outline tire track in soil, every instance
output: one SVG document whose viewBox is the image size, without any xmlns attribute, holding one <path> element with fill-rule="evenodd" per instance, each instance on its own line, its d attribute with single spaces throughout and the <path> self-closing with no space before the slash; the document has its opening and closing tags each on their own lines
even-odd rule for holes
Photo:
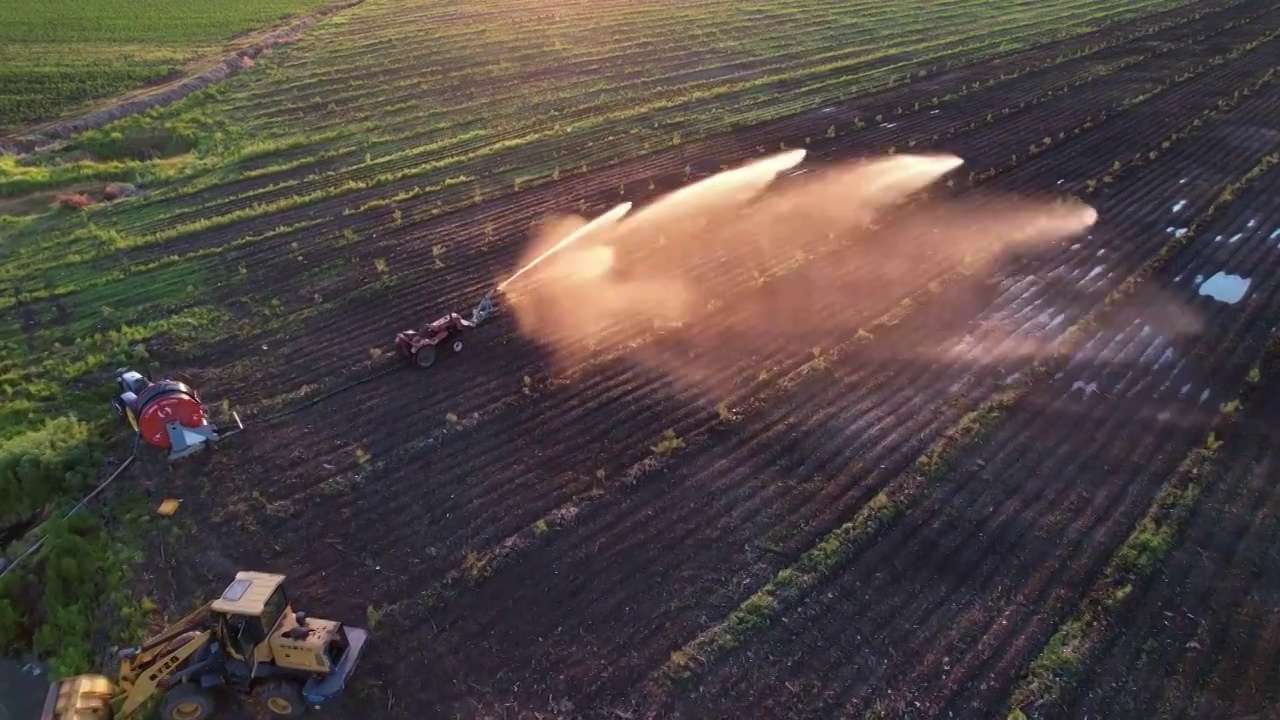
<svg viewBox="0 0 1280 720">
<path fill-rule="evenodd" d="M 480 588 L 480 593 L 484 595 L 484 600 L 488 600 L 490 589 L 497 587 L 498 583 L 491 579 L 489 583 L 484 586 L 486 587 Z M 530 570 L 530 574 L 540 575 L 540 577 L 550 577 L 544 570 L 548 570 L 544 568 L 538 571 Z M 645 597 L 647 593 L 641 593 L 637 594 L 633 592 L 627 592 L 629 593 L 633 601 L 635 597 Z M 654 509 L 650 509 L 649 512 L 656 516 L 664 516 L 664 513 Z M 532 561 L 527 561 L 521 564 L 521 569 L 531 565 Z M 479 606 L 489 606 L 489 603 L 484 602 L 480 602 Z M 632 570 L 627 573 L 628 576 L 636 574 L 633 568 Z M 598 614 L 598 612 L 608 612 L 604 610 L 595 610 L 592 614 Z M 543 643 L 539 643 L 539 647 L 545 651 L 545 647 Z M 582 541 L 576 541 L 577 546 L 582 546 Z M 522 598 L 522 601 L 528 602 L 529 598 Z M 599 582 L 599 578 L 595 578 L 592 582 Z M 548 623 L 553 623 L 557 620 L 551 619 Z M 504 593 L 497 591 L 492 591 L 502 595 Z M 526 629 L 516 630 L 522 633 Z M 593 603 L 589 603 L 594 607 L 598 607 Z M 529 610 L 526 605 L 524 608 L 525 611 Z M 636 516 L 633 514 L 626 514 L 629 516 Z M 516 587 L 520 587 L 520 584 L 516 583 Z M 572 610 L 577 610 L 575 605 Z M 545 631 L 545 626 L 540 625 Z M 563 606 L 563 598 L 560 599 Z M 612 611 L 617 612 L 617 608 Z M 511 575 L 511 573 L 507 573 L 507 575 Z M 608 605 L 608 603 L 604 603 L 604 605 Z M 565 611 L 561 608 L 561 612 Z M 535 611 L 534 615 L 538 615 Z M 613 648 L 613 650 L 617 650 L 617 648 Z M 564 670 L 562 666 L 560 670 Z M 509 593 L 509 588 L 506 589 Z"/>
</svg>

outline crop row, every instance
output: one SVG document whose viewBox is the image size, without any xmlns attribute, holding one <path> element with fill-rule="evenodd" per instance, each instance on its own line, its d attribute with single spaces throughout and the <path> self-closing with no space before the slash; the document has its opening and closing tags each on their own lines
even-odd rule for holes
<svg viewBox="0 0 1280 720">
<path fill-rule="evenodd" d="M 606 392 L 602 393 L 594 391 L 589 387 L 575 388 L 584 394 L 575 397 L 601 397 L 602 407 L 608 406 L 604 399 L 614 400 L 620 397 Z M 418 452 L 412 452 L 396 457 L 390 461 L 391 465 L 413 466 L 420 460 Z M 631 386 L 627 392 L 630 395 L 652 396 L 658 388 L 654 387 L 648 388 L 641 386 Z M 385 442 L 380 441 L 378 447 L 370 446 L 370 454 L 377 458 L 385 458 L 388 449 Z M 487 377 L 492 375 L 485 361 L 481 360 L 475 370 L 477 377 Z M 333 462 L 339 459 L 333 456 L 321 456 L 311 459 L 317 462 Z M 463 506 L 466 500 L 475 499 L 471 497 L 463 497 L 449 503 L 449 507 L 454 507 L 454 502 L 458 503 L 458 507 Z M 293 475 L 299 468 L 280 467 L 282 474 L 287 475 Z M 675 427 L 675 437 L 684 437 L 683 429 L 677 423 Z M 411 450 L 421 449 L 425 451 L 430 448 L 415 443 Z M 385 483 L 381 482 L 371 483 L 371 487 L 386 487 Z M 607 378 L 603 377 L 599 379 L 604 383 L 601 388 L 609 387 Z M 376 402 L 375 398 L 363 398 L 361 402 Z M 619 474 L 611 470 L 606 474 L 610 477 L 615 477 Z M 468 418 L 467 414 L 459 412 L 458 417 L 464 420 Z M 470 458 L 466 461 L 467 467 L 473 462 L 481 462 Z M 856 387 L 860 385 L 852 379 L 849 385 Z M 554 518 L 555 512 L 548 515 Z M 668 422 L 672 419 L 668 415 Z"/>
<path fill-rule="evenodd" d="M 857 382 L 851 382 L 851 387 L 860 387 L 860 384 Z M 727 498 L 726 502 L 733 502 L 733 498 Z M 543 523 L 543 528 L 547 527 L 548 523 Z M 503 547 L 509 547 L 505 543 Z M 536 530 L 531 530 L 531 532 L 536 532 Z M 677 429 L 677 437 L 679 433 L 680 434 Z M 590 395 L 590 393 L 587 394 Z M 471 565 L 474 566 L 474 564 Z"/>
<path fill-rule="evenodd" d="M 428 149 L 422 149 L 422 143 L 427 141 L 418 134 L 422 125 L 421 120 L 415 120 L 415 125 L 409 135 L 386 147 L 380 147 L 378 159 L 370 158 L 370 164 L 381 165 L 388 169 L 387 163 L 395 163 L 399 158 L 408 159 L 427 154 L 431 154 L 430 150 L 439 142 L 455 143 L 460 142 L 453 137 L 454 133 L 448 133 L 435 142 L 428 142 Z M 514 131 L 495 136 L 487 132 L 473 142 L 464 141 L 461 150 L 472 150 L 484 145 L 484 143 L 507 140 L 518 135 L 522 131 Z M 1049 63 L 1035 63 L 1024 65 L 1013 75 L 1015 76 L 1041 68 L 1047 67 L 1060 61 L 1082 55 L 1078 53 L 1067 55 L 1060 55 Z M 257 192 L 278 190 L 283 191 L 294 183 L 303 181 L 288 181 L 289 184 L 261 189 L 249 196 L 237 195 L 237 199 L 244 199 L 244 197 L 256 197 Z M 1090 46 L 1089 54 L 1113 45 L 1109 43 Z M 310 182 L 324 177 L 313 173 L 308 177 L 306 182 Z M 1147 28 L 1139 32 L 1143 35 L 1155 31 L 1156 28 Z M 403 163 L 396 165 L 389 165 L 389 169 L 398 169 Z M 347 173 L 352 168 L 340 168 L 340 172 Z M 596 105 L 594 111 L 603 110 L 602 106 Z M 671 127 L 673 133 L 678 132 L 679 127 Z M 443 127 L 439 130 L 443 132 L 448 130 Z M 1248 20 L 1240 20 L 1240 22 L 1248 22 Z M 564 169 L 568 170 L 567 164 Z"/>
<path fill-rule="evenodd" d="M 178 288 L 190 282 L 188 275 L 180 273 L 173 276 L 173 279 L 167 282 L 177 284 L 173 287 Z M 336 318 L 326 326 L 335 329 L 344 321 L 340 319 Z M 150 287 L 148 292 L 152 293 L 165 292 L 164 287 Z M 376 345 L 381 343 L 382 338 L 379 337 L 371 340 L 370 344 Z M 376 323 L 368 324 L 372 329 L 372 332 L 377 333 Z M 261 262 L 260 258 L 251 259 L 255 265 Z M 341 355 L 334 357 L 340 363 L 342 363 Z M 392 261 L 400 264 L 399 258 Z M 307 350 L 299 348 L 301 352 L 307 352 Z M 316 330 L 324 331 L 323 326 Z M 449 265 L 453 265 L 452 260 Z M 372 266 L 372 261 L 368 264 Z M 456 269 L 451 266 L 451 270 Z M 407 302 L 412 303 L 412 299 Z"/>
<path fill-rule="evenodd" d="M 558 125 L 530 125 L 524 121 L 522 130 L 496 135 L 488 133 L 456 148 L 451 155 L 433 159 L 425 164 L 413 154 L 383 165 L 376 163 L 364 171 L 336 175 L 333 179 L 311 178 L 308 182 L 308 192 L 302 195 L 285 194 L 272 200 L 270 195 L 248 206 L 247 211 L 227 212 L 215 221 L 205 222 L 197 219 L 166 233 L 162 239 L 220 224 L 308 205 L 325 198 L 346 196 L 348 204 L 360 204 L 361 193 L 371 200 L 387 194 L 397 194 L 412 197 L 448 179 L 447 173 L 460 180 L 474 173 L 458 175 L 458 162 L 475 162 L 545 142 L 554 144 L 565 133 L 573 133 L 576 141 L 583 130 L 599 127 L 603 137 L 629 138 L 633 133 L 619 131 L 617 122 L 631 123 L 639 116 L 677 108 L 700 128 L 698 134 L 712 130 L 700 119 L 726 109 L 728 103 L 741 111 L 743 99 L 734 99 L 742 92 L 761 92 L 756 103 L 774 103 L 763 79 L 743 83 L 720 84 L 713 89 L 682 95 L 674 95 L 646 103 L 621 105 L 595 103 L 596 108 L 590 116 L 577 116 Z M 777 116 L 805 107 L 813 108 L 848 96 L 851 91 L 845 66 L 826 68 L 825 73 L 837 73 L 840 81 L 821 93 L 819 86 L 811 84 L 796 102 L 802 105 L 769 110 Z M 551 173 L 551 164 L 567 168 L 593 163 L 605 153 L 597 151 L 587 158 L 576 152 L 573 160 L 555 161 L 558 149 L 540 147 L 535 150 L 543 159 L 536 165 L 548 165 L 547 174 Z M 650 146 L 656 141 L 655 132 L 668 144 L 673 136 L 666 130 L 645 132 L 635 138 Z M 798 82 L 805 78 L 790 73 L 769 78 L 767 83 Z M 881 79 L 868 77 L 868 82 L 883 83 L 893 80 L 888 70 L 876 70 Z M 617 154 L 617 139 L 606 147 L 614 149 L 607 156 Z M 968 53 L 974 46 L 970 43 L 956 50 Z M 731 127 L 733 115 L 720 123 Z M 860 82 L 854 90 L 866 90 Z"/>
<path fill-rule="evenodd" d="M 371 224 L 361 224 L 347 225 L 343 232 L 357 234 L 364 237 L 388 233 L 393 237 L 403 230 L 397 230 L 402 223 L 405 231 L 415 227 L 416 223 L 407 219 L 403 220 L 397 215 L 392 223 L 381 219 Z M 504 237 L 512 234 L 511 229 L 507 229 L 503 223 L 486 223 L 485 234 L 493 236 Z M 973 124 L 979 124 L 999 119 L 990 113 L 978 115 Z M 512 207 L 513 216 L 530 202 L 539 199 L 535 197 L 526 202 L 518 203 L 518 207 Z M 833 139 L 822 137 L 810 145 L 811 149 Z M 1019 107 L 1015 105 L 996 112 L 1005 114 Z M 903 141 L 903 147 L 913 144 L 915 140 Z M 838 134 L 833 142 L 845 142 Z M 942 133 L 934 133 L 932 139 L 939 139 Z M 886 141 L 894 139 L 895 135 L 886 135 Z M 1024 107 L 1027 103 L 1018 103 Z"/>
<path fill-rule="evenodd" d="M 477 52 L 472 38 L 459 39 L 461 46 L 450 46 L 446 39 L 433 38 L 432 52 L 423 56 L 416 53 L 389 53 L 383 48 L 362 55 L 363 63 L 342 65 L 340 74 L 325 73 L 317 76 L 312 65 L 300 68 L 295 83 L 272 82 L 271 91 L 276 99 L 307 86 L 307 93 L 272 108 L 271 117 L 322 110 L 329 102 L 355 105 L 368 97 L 367 81 L 372 73 L 382 98 L 412 90 L 430 90 L 442 98 L 472 95 L 476 86 L 483 86 L 487 98 L 509 98 L 524 87 L 533 92 L 569 85 L 593 85 L 603 78 L 610 85 L 641 78 L 653 83 L 670 82 L 675 68 L 688 68 L 690 74 L 734 66 L 731 75 L 786 68 L 799 64 L 852 56 L 849 47 L 833 50 L 823 43 L 834 37 L 851 38 L 849 24 L 861 30 L 855 36 L 859 52 L 872 44 L 889 45 L 891 40 L 918 36 L 921 20 L 944 22 L 975 13 L 971 0 L 956 0 L 907 19 L 885 7 L 849 12 L 835 23 L 797 7 L 803 20 L 772 26 L 772 48 L 753 43 L 746 54 L 711 50 L 690 36 L 690 28 L 677 17 L 665 19 L 667 38 L 689 42 L 689 47 L 650 44 L 614 43 L 603 49 L 597 44 L 577 46 L 570 52 L 548 52 L 548 48 L 493 49 L 501 59 L 493 65 L 462 65 L 454 69 L 437 66 Z M 250 94 L 240 104 L 232 97 L 230 109 L 248 113 L 250 119 L 264 115 L 260 97 Z M 608 15 L 603 27 L 592 27 L 593 33 L 608 34 L 610 22 L 621 25 L 620 32 L 627 33 L 635 21 Z M 748 37 L 764 25 L 757 19 L 731 32 Z M 395 72 L 380 72 L 368 66 L 369 61 L 390 63 Z M 554 62 L 554 74 L 546 70 L 548 55 Z M 732 18 L 716 18 L 718 24 L 732 24 Z M 404 37 L 402 26 L 395 31 Z M 409 43 L 417 40 L 410 32 Z"/>
<path fill-rule="evenodd" d="M 1118 628 L 1108 619 L 1122 612 L 1135 588 L 1152 574 L 1169 551 L 1210 478 L 1210 466 L 1224 444 L 1220 437 L 1231 432 L 1241 413 L 1242 403 L 1250 399 L 1247 387 L 1243 396 L 1220 404 L 1220 410 L 1203 443 L 1192 451 L 1162 486 L 1147 511 L 1127 539 L 1116 549 L 1101 576 L 1087 592 L 1076 615 L 1062 625 L 1028 667 L 1010 699 L 1010 716 L 1023 716 L 1035 708 L 1061 705 L 1075 678 L 1093 662 L 1108 639 Z M 1280 337 L 1276 337 L 1254 367 L 1271 365 L 1280 351 Z"/>
<path fill-rule="evenodd" d="M 1221 405 L 1219 426 L 1188 459 L 1181 475 L 1162 488 L 1147 517 L 1170 522 L 1133 535 L 1112 558 L 1118 586 L 1095 585 L 1078 610 L 1054 638 L 1066 647 L 1078 641 L 1097 652 L 1086 653 L 1079 664 L 1075 691 L 1064 698 L 1067 715 L 1095 714 L 1102 703 L 1124 713 L 1145 707 L 1170 717 L 1180 712 L 1236 717 L 1265 712 L 1276 703 L 1275 687 L 1264 679 L 1275 672 L 1277 632 L 1269 595 L 1274 586 L 1277 530 L 1275 486 L 1266 470 L 1275 463 L 1275 444 L 1253 429 L 1271 422 L 1276 412 L 1279 345 L 1273 342 L 1263 360 L 1249 371 L 1241 397 Z M 1041 658 L 1051 656 L 1057 646 L 1050 642 Z"/>
<path fill-rule="evenodd" d="M 948 94 L 948 96 L 961 96 L 968 95 L 969 86 L 967 85 L 959 91 L 955 92 L 955 94 Z M 279 225 L 275 227 L 288 227 L 288 223 L 284 223 Z M 862 123 L 858 120 L 855 119 L 855 126 Z M 274 228 L 269 228 L 267 232 L 274 232 Z M 1021 73 L 1011 73 L 1015 76 L 1020 76 Z M 355 232 L 349 227 L 346 232 Z M 844 135 L 844 131 L 836 134 L 840 136 Z M 360 232 L 364 232 L 364 228 L 360 228 Z M 249 233 L 252 234 L 262 234 L 260 233 Z M 891 110 L 886 109 L 886 113 Z"/>
<path fill-rule="evenodd" d="M 661 614 L 661 609 L 691 602 L 686 594 L 673 594 L 673 584 L 689 584 L 688 568 L 710 568 L 708 554 L 720 555 L 714 575 L 684 591 L 696 599 L 700 593 L 723 594 L 706 586 L 738 588 L 743 577 L 733 572 L 740 559 L 724 564 L 723 553 L 710 548 L 742 547 L 742 538 L 769 526 L 768 516 L 819 488 L 835 487 L 795 511 L 800 518 L 847 492 L 828 475 L 830 464 L 865 462 L 870 473 L 877 462 L 895 464 L 891 433 L 909 439 L 940 414 L 930 408 L 928 388 L 947 386 L 946 378 L 919 377 L 908 370 L 896 383 L 875 382 L 875 375 L 893 374 L 882 362 L 874 371 L 856 369 L 868 362 L 865 356 L 833 364 L 850 396 L 829 385 L 809 386 L 808 401 L 778 408 L 770 417 L 752 418 L 749 430 L 724 436 L 714 451 L 677 464 L 670 475 L 637 488 L 625 502 L 616 496 L 590 509 L 579 504 L 566 504 L 495 547 L 492 555 L 468 555 L 456 576 L 488 576 L 490 561 L 506 561 L 501 575 L 452 608 L 433 607 L 430 614 L 443 635 L 441 652 L 459 650 L 496 629 L 499 617 L 515 603 L 525 603 L 531 627 L 517 631 L 504 629 L 504 652 L 515 653 L 514 663 L 535 651 L 581 652 L 583 656 L 553 655 L 549 659 L 557 674 L 581 679 L 583 669 L 613 652 L 615 673 L 660 648 L 670 633 L 654 628 L 686 626 L 707 601 L 695 601 L 695 610 L 673 615 Z M 492 482 L 523 498 L 568 490 L 567 481 L 553 471 L 545 474 L 538 490 L 514 478 L 495 477 Z M 486 523 L 515 510 L 510 502 L 493 509 L 494 496 L 476 495 L 478 489 L 440 509 L 456 516 L 466 507 L 483 507 Z M 560 578 L 569 585 L 545 601 L 525 594 L 505 599 L 501 595 L 539 576 Z M 588 635 L 571 650 L 554 641 L 556 625 L 565 624 Z M 501 440 L 477 427 L 465 445 L 474 452 L 490 452 L 486 447 Z M 557 433 L 544 439 L 580 459 L 590 450 Z M 628 447 L 633 424 L 609 435 L 610 447 Z M 584 385 L 577 400 L 597 399 L 606 406 L 608 398 Z M 627 562 L 601 567 L 599 551 Z M 398 554 L 380 546 L 369 549 L 375 556 L 399 558 Z M 366 491 L 385 486 L 392 478 L 376 475 Z M 832 396 L 846 399 L 838 408 L 825 409 Z M 567 532 L 559 539 L 557 518 L 566 518 Z M 529 680 L 546 677 L 536 669 L 522 675 Z M 518 434 L 518 417 L 503 425 Z M 683 457 L 686 449 L 667 450 L 673 458 Z M 399 596 L 403 587 L 398 582 L 387 596 Z M 413 458 L 400 458 L 406 468 L 417 465 Z M 619 477 L 606 463 L 606 479 Z M 628 386 L 628 392 L 645 396 L 644 390 Z M 520 562 L 512 564 L 512 549 L 520 553 Z M 551 688 L 561 693 L 567 679 Z M 583 586 L 584 571 L 592 582 Z M 477 618 L 475 608 L 488 608 Z M 1079 253 L 1087 261 L 1093 251 Z M 686 436 L 676 427 L 674 438 Z"/>
<path fill-rule="evenodd" d="M 467 296 L 480 291 L 487 280 L 482 269 L 486 262 L 494 263 L 491 247 L 489 253 L 478 251 L 473 260 L 459 264 L 448 251 L 438 257 L 434 253 L 419 255 L 422 251 L 398 252 L 386 247 L 387 253 L 382 256 L 397 273 L 415 274 L 421 272 L 430 272 L 430 266 L 440 259 L 444 259 L 456 285 L 437 285 L 432 289 L 438 296 L 457 299 L 453 302 L 463 302 Z M 1106 126 L 1103 121 L 1096 117 L 1084 119 L 1076 128 L 1068 128 L 1068 134 L 1074 138 L 1077 134 Z M 1160 124 L 1155 124 L 1143 130 L 1151 134 L 1150 141 L 1162 144 L 1169 141 L 1165 136 L 1169 130 L 1160 132 L 1161 124 L 1168 126 L 1171 122 L 1166 119 Z M 1039 137 L 1039 133 L 1044 131 L 1043 121 L 1032 115 L 1025 119 L 1026 131 L 1030 138 Z M 402 301 L 398 299 L 392 301 L 393 307 L 383 306 L 379 310 L 384 313 L 403 306 L 406 310 L 418 304 L 411 296 Z M 381 252 L 376 248 L 366 250 L 366 259 L 358 264 L 365 267 L 371 267 L 373 258 Z M 271 260 L 260 256 L 245 256 L 254 265 L 263 266 Z M 450 237 L 448 227 L 436 229 L 435 235 L 442 239 Z M 510 208 L 513 220 L 521 213 L 521 208 Z M 980 137 L 974 137 L 973 146 L 981 146 L 985 141 Z M 500 218 L 490 216 L 498 227 L 502 227 Z M 1044 116 L 1051 117 L 1052 108 L 1044 108 Z M 1108 122 L 1124 117 L 1123 113 L 1113 116 Z M 333 371 L 332 367 L 325 371 L 316 368 L 318 374 Z M 1014 161 L 1027 155 L 1026 151 L 1021 155 L 1015 155 Z M 1018 163 L 1010 161 L 1009 169 L 1013 168 Z M 370 339 L 371 344 L 377 344 L 375 336 Z M 309 257 L 315 262 L 314 255 L 309 253 Z M 1228 93 L 1226 97 L 1229 101 L 1232 95 Z M 1173 130 L 1178 126 L 1173 126 L 1168 129 Z"/>
<path fill-rule="evenodd" d="M 690 19 L 667 11 L 656 16 L 651 8 L 637 8 L 634 13 L 611 11 L 591 18 L 581 29 L 591 36 L 588 42 L 561 41 L 553 32 L 475 33 L 474 26 L 456 30 L 454 42 L 433 29 L 430 47 L 412 34 L 405 35 L 402 24 L 361 34 L 378 40 L 330 49 L 315 62 L 297 68 L 297 80 L 316 98 L 329 97 L 326 88 L 355 87 L 371 73 L 386 88 L 394 88 L 399 80 L 427 73 L 436 91 L 443 85 L 465 88 L 482 82 L 487 90 L 508 91 L 522 85 L 535 87 L 546 79 L 609 72 L 608 64 L 659 79 L 664 75 L 641 70 L 646 62 L 673 62 L 696 65 L 699 59 L 756 70 L 841 57 L 888 45 L 903 36 L 902 28 L 919 27 L 922 22 L 944 23 L 962 14 L 975 19 L 987 13 L 968 0 L 929 3 L 905 18 L 887 3 L 865 3 L 857 7 L 830 8 L 826 13 L 813 3 L 789 7 L 771 23 L 767 12 L 736 14 L 721 6 L 700 17 Z M 479 53 L 498 58 L 491 66 L 456 61 Z M 572 21 L 555 20 L 559 30 L 573 32 Z M 824 38 L 844 38 L 837 51 Z M 701 30 L 710 23 L 718 29 L 712 37 Z M 386 43 L 410 45 L 389 52 Z M 601 36 L 613 36 L 607 46 L 597 42 Z M 555 71 L 547 71 L 547 59 L 553 59 Z M 503 18 L 503 29 L 510 31 L 509 18 Z M 1132 16 L 1143 10 L 1135 7 Z"/>
</svg>

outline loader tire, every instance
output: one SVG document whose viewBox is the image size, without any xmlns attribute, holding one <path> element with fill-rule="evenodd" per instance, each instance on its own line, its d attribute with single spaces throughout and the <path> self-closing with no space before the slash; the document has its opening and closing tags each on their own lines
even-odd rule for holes
<svg viewBox="0 0 1280 720">
<path fill-rule="evenodd" d="M 165 695 L 160 707 L 160 716 L 162 720 L 206 720 L 213 716 L 216 706 L 214 698 L 208 691 L 189 683 L 185 683 L 176 686 Z"/>
<path fill-rule="evenodd" d="M 267 684 L 262 693 L 262 703 L 272 718 L 281 718 L 294 719 L 302 717 L 306 710 L 306 706 L 300 687 L 295 683 L 284 681 L 277 681 Z"/>
</svg>

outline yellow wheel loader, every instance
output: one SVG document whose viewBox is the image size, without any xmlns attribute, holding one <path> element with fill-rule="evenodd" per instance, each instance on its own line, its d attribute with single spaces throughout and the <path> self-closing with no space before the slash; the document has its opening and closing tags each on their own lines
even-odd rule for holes
<svg viewBox="0 0 1280 720">
<path fill-rule="evenodd" d="M 318 708 L 340 693 L 361 657 L 368 639 L 367 631 L 333 621 L 310 618 L 292 608 L 283 586 L 284 576 L 257 572 L 239 572 L 220 597 L 206 604 L 141 646 L 121 651 L 118 684 L 101 675 L 81 675 L 59 681 L 50 688 L 40 720 L 129 720 L 151 698 L 163 692 L 159 708 L 160 720 L 208 720 L 215 712 L 214 692 L 225 688 L 244 696 L 257 692 L 269 716 L 277 718 L 300 718 L 309 707 Z"/>
</svg>

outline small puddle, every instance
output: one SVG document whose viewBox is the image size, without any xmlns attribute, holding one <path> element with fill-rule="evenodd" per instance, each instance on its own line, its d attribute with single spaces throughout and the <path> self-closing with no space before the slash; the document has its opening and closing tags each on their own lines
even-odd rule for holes
<svg viewBox="0 0 1280 720">
<path fill-rule="evenodd" d="M 1085 398 L 1087 398 L 1099 392 L 1098 387 L 1096 382 L 1085 383 L 1082 381 L 1075 381 L 1072 386 L 1072 391 L 1081 390 L 1083 391 Z"/>
<path fill-rule="evenodd" d="M 1243 233 L 1237 233 L 1228 240 L 1228 244 L 1233 244 L 1237 242 L 1243 238 Z"/>
<path fill-rule="evenodd" d="M 1187 202 L 1186 200 L 1180 200 L 1172 206 L 1172 213 L 1178 213 L 1186 206 Z"/>
<path fill-rule="evenodd" d="M 881 126 L 881 127 L 886 128 L 891 128 L 895 127 L 897 124 L 896 122 L 894 123 L 886 123 Z"/>
<path fill-rule="evenodd" d="M 1099 274 L 1105 270 L 1105 266 L 1099 265 L 1094 268 L 1084 279 L 1084 281 L 1088 281 Z"/>
<path fill-rule="evenodd" d="M 1199 293 L 1228 304 L 1235 304 L 1243 298 L 1252 280 L 1237 275 L 1229 274 L 1220 271 L 1201 284 L 1199 288 Z"/>
</svg>

